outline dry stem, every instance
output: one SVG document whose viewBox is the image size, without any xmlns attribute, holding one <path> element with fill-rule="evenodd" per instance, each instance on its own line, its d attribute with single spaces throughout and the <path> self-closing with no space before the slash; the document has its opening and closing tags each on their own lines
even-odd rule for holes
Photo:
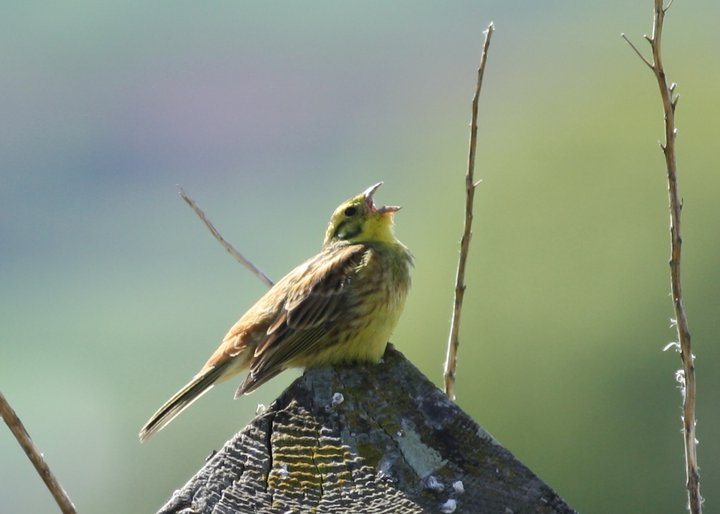
<svg viewBox="0 0 720 514">
<path fill-rule="evenodd" d="M 472 103 L 472 108 L 468 163 L 465 179 L 466 196 L 464 228 L 460 246 L 460 253 L 456 275 L 453 309 L 444 372 L 444 391 L 453 401 L 455 397 L 455 384 L 457 360 L 457 353 L 459 345 L 459 331 L 462 305 L 466 286 L 464 282 L 465 271 L 472 231 L 471 230 L 473 215 L 474 191 L 479 182 L 475 182 L 474 176 L 475 159 L 477 142 L 477 127 L 478 105 L 490 41 L 494 30 L 494 25 L 491 21 L 485 33 L 485 38 L 478 70 L 477 83 Z"/>
<path fill-rule="evenodd" d="M 662 0 L 654 0 L 653 32 L 651 36 L 644 36 L 650 45 L 652 53 L 652 62 L 646 59 L 628 39 L 623 35 L 633 49 L 653 72 L 658 84 L 663 105 L 664 117 L 665 139 L 661 146 L 665 158 L 667 173 L 670 217 L 671 257 L 669 262 L 671 278 L 671 290 L 682 365 L 682 369 L 677 374 L 683 393 L 683 428 L 686 469 L 686 484 L 690 513 L 700 514 L 702 510 L 702 500 L 699 489 L 699 480 L 696 445 L 696 419 L 695 415 L 696 391 L 694 364 L 694 356 L 691 349 L 691 340 L 682 293 L 681 272 L 681 251 L 682 247 L 681 226 L 682 200 L 678 191 L 675 143 L 677 135 L 674 118 L 678 97 L 674 94 L 676 84 L 668 85 L 662 61 L 661 50 L 661 41 L 664 18 L 673 0 L 665 7 Z"/>
<path fill-rule="evenodd" d="M 76 510 L 72 502 L 52 472 L 38 449 L 33 442 L 23 424 L 2 393 L 0 391 L 0 414 L 44 482 L 60 508 L 63 514 L 76 514 Z"/>
<path fill-rule="evenodd" d="M 196 214 L 204 223 L 218 242 L 225 248 L 228 253 L 249 270 L 264 283 L 269 287 L 273 287 L 273 281 L 262 271 L 233 247 L 230 243 L 226 241 L 206 216 L 204 212 L 199 207 L 189 195 L 187 195 L 183 189 L 180 189 L 179 194 L 188 205 L 193 209 Z"/>
</svg>

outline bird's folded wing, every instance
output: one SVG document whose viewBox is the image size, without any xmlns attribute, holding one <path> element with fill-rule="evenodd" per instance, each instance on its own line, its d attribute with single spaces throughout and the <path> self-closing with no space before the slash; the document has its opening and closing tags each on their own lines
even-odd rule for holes
<svg viewBox="0 0 720 514">
<path fill-rule="evenodd" d="M 250 373 L 238 391 L 239 395 L 251 391 L 287 367 L 290 362 L 300 355 L 313 353 L 334 342 L 327 339 L 326 335 L 329 327 L 354 303 L 356 291 L 352 284 L 367 251 L 367 247 L 363 245 L 350 245 L 328 249 L 317 256 L 309 265 L 307 269 L 289 288 L 286 300 L 283 307 L 267 330 L 267 336 L 257 347 L 252 360 Z"/>
</svg>

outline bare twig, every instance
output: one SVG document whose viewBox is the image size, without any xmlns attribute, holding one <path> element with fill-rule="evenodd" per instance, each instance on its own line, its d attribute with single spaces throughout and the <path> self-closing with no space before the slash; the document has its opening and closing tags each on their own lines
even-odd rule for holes
<svg viewBox="0 0 720 514">
<path fill-rule="evenodd" d="M 269 287 L 272 287 L 274 283 L 267 275 L 235 249 L 230 243 L 226 241 L 191 197 L 181 188 L 179 194 L 188 205 L 193 209 L 196 214 L 204 223 L 218 242 L 225 248 L 228 253 L 249 270 L 264 283 Z"/>
<path fill-rule="evenodd" d="M 696 388 L 694 362 L 691 346 L 691 338 L 682 294 L 681 273 L 681 251 L 682 247 L 681 226 L 681 212 L 683 204 L 678 189 L 675 143 L 677 135 L 674 116 L 678 98 L 674 93 L 676 84 L 668 84 L 662 61 L 661 42 L 664 19 L 665 15 L 672 4 L 672 0 L 665 7 L 662 0 L 654 0 L 653 34 L 646 38 L 650 45 L 652 53 L 652 63 L 647 61 L 632 44 L 633 48 L 653 72 L 660 90 L 664 113 L 665 139 L 661 146 L 666 162 L 670 215 L 671 257 L 669 262 L 671 279 L 671 288 L 677 333 L 682 364 L 682 369 L 677 372 L 676 376 L 681 385 L 683 396 L 683 428 L 686 470 L 686 483 L 689 511 L 694 514 L 700 514 L 702 510 L 702 499 L 700 494 L 697 456 L 696 425 L 695 409 L 696 401 Z"/>
<path fill-rule="evenodd" d="M 444 372 L 444 391 L 451 399 L 455 399 L 455 384 L 457 360 L 457 353 L 459 345 L 459 331 L 462 305 L 466 286 L 464 282 L 465 270 L 472 231 L 474 193 L 479 181 L 475 183 L 474 176 L 475 158 L 477 142 L 477 121 L 479 96 L 481 91 L 489 46 L 495 28 L 492 22 L 487 27 L 478 71 L 476 88 L 472 102 L 468 164 L 465 180 L 466 196 L 464 228 L 460 246 L 460 253 L 456 275 L 453 309 Z"/>
<path fill-rule="evenodd" d="M 653 64 L 648 61 L 640 51 L 624 33 L 622 33 L 621 36 L 628 44 L 641 60 L 652 70 L 653 68 Z"/>
<path fill-rule="evenodd" d="M 52 472 L 38 449 L 33 442 L 23 424 L 2 393 L 0 391 L 0 414 L 44 482 L 60 508 L 63 514 L 76 514 L 76 510 L 72 502 Z"/>
</svg>

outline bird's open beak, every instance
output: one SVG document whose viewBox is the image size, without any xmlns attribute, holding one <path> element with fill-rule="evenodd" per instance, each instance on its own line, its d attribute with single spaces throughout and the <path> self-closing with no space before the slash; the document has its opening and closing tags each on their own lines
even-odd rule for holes
<svg viewBox="0 0 720 514">
<path fill-rule="evenodd" d="M 399 206 L 386 206 L 376 207 L 374 203 L 373 196 L 376 191 L 383 185 L 383 182 L 379 182 L 365 190 L 363 193 L 366 202 L 371 212 L 380 214 L 385 215 L 396 212 L 402 208 Z"/>
</svg>

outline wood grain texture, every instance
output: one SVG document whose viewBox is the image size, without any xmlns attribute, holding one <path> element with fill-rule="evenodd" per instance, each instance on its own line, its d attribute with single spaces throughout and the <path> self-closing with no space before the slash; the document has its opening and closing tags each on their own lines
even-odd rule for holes
<svg viewBox="0 0 720 514">
<path fill-rule="evenodd" d="M 283 513 L 410 513 L 433 512 L 478 513 L 570 513 L 575 512 L 561 498 L 452 402 L 397 351 L 390 344 L 381 364 L 309 370 L 289 387 L 267 410 L 236 435 L 181 489 L 160 510 L 160 514 Z"/>
</svg>

